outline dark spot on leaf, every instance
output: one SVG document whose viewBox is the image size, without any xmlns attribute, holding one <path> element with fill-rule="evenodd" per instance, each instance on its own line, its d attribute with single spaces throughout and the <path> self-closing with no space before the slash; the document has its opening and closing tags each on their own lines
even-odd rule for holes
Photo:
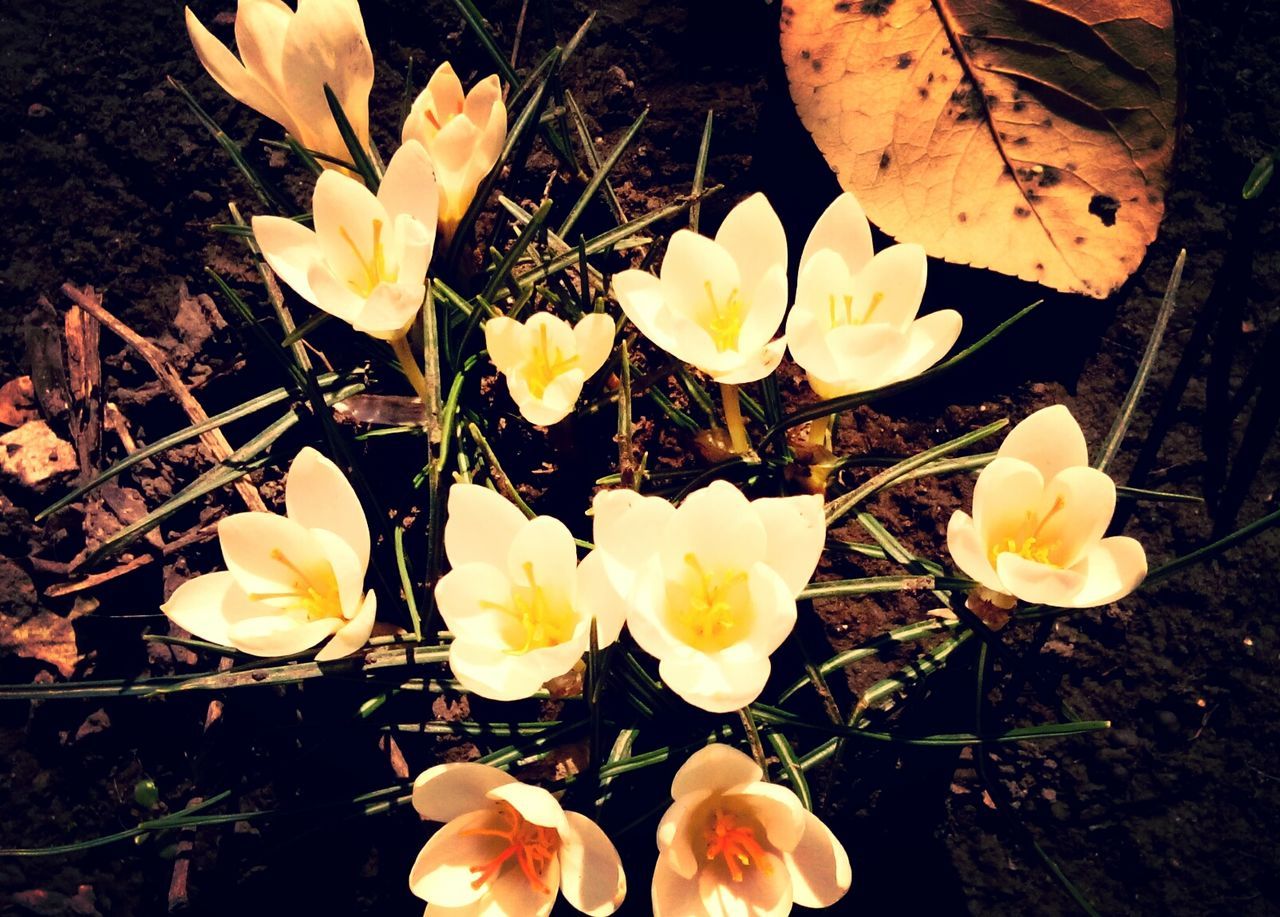
<svg viewBox="0 0 1280 917">
<path fill-rule="evenodd" d="M 1016 101 L 1013 103 L 1012 110 L 1015 112 L 1020 112 L 1024 110 L 1026 106 L 1026 103 L 1022 101 Z"/>
<path fill-rule="evenodd" d="M 860 11 L 864 14 L 878 17 L 885 16 L 893 4 L 895 0 L 862 0 L 860 7 Z"/>
<path fill-rule="evenodd" d="M 1040 188 L 1050 188 L 1058 185 L 1061 181 L 1061 176 L 1058 170 L 1051 166 L 1044 166 L 1040 176 Z"/>
<path fill-rule="evenodd" d="M 883 170 L 887 168 L 891 161 L 891 156 L 887 150 L 882 153 L 879 162 L 879 168 Z"/>
<path fill-rule="evenodd" d="M 1072 173 L 1076 171 L 1078 167 L 1076 163 L 1072 162 L 1067 162 L 1065 165 L 1065 170 Z"/>
<path fill-rule="evenodd" d="M 1106 195 L 1094 195 L 1090 201 L 1088 211 L 1097 217 L 1106 226 L 1113 226 L 1116 221 L 1116 214 L 1121 204 L 1113 198 Z"/>
<path fill-rule="evenodd" d="M 957 215 L 957 221 L 961 223 L 967 222 L 967 212 L 958 212 Z"/>
<path fill-rule="evenodd" d="M 899 55 L 897 59 L 897 69 L 907 69 L 913 62 L 913 58 L 912 54 L 908 52 Z"/>
<path fill-rule="evenodd" d="M 1013 176 L 1013 172 L 1009 165 L 1005 164 L 1002 168 L 1002 176 L 1011 177 Z"/>
<path fill-rule="evenodd" d="M 1153 193 L 1149 193 L 1147 196 L 1147 202 L 1150 204 L 1157 204 L 1159 201 L 1159 196 Z"/>
<path fill-rule="evenodd" d="M 823 61 L 816 59 L 810 61 L 812 69 L 816 72 L 820 72 L 823 67 Z"/>
<path fill-rule="evenodd" d="M 1083 245 L 1085 241 L 1085 237 L 1081 236 L 1074 237 L 1074 244 L 1079 245 Z"/>
<path fill-rule="evenodd" d="M 810 59 L 812 53 L 808 50 L 802 50 L 800 53 L 800 57 L 805 60 Z"/>
<path fill-rule="evenodd" d="M 851 0 L 842 0 L 839 2 L 835 3 L 833 8 L 835 12 L 842 13 L 849 12 L 852 7 L 852 3 Z"/>
<path fill-rule="evenodd" d="M 1032 187 L 1027 187 L 1024 192 L 1026 197 L 1030 202 L 1039 199 L 1040 195 L 1036 188 Z"/>
<path fill-rule="evenodd" d="M 998 107 L 1000 101 L 996 95 L 992 94 L 987 94 L 985 97 L 986 103 L 988 108 L 993 110 Z"/>
<path fill-rule="evenodd" d="M 1043 272 L 1045 268 L 1042 263 L 1035 263 L 1035 270 L 1039 272 Z"/>
<path fill-rule="evenodd" d="M 918 97 L 922 99 L 927 99 L 929 96 L 929 90 L 925 87 L 917 87 Z"/>
<path fill-rule="evenodd" d="M 1027 136 L 1023 135 L 1016 138 L 1011 142 L 1015 145 L 1020 146 L 1027 144 L 1029 142 Z"/>
<path fill-rule="evenodd" d="M 1046 117 L 1041 123 L 1042 127 L 1048 128 L 1053 126 L 1053 119 L 1050 117 Z"/>
<path fill-rule="evenodd" d="M 984 26 L 975 26 L 970 34 L 975 38 L 985 38 L 989 33 L 989 29 Z"/>
<path fill-rule="evenodd" d="M 1014 207 L 1014 215 L 1020 218 L 1026 218 L 1031 215 L 1031 211 L 1027 208 L 1020 205 Z"/>
<path fill-rule="evenodd" d="M 935 76 L 931 71 L 927 77 L 926 82 L 931 84 L 934 80 Z"/>
</svg>

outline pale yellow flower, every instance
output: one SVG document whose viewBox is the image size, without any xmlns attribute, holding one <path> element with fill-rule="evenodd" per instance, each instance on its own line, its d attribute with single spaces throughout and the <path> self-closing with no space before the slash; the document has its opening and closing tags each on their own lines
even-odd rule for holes
<svg viewBox="0 0 1280 917">
<path fill-rule="evenodd" d="M 790 914 L 794 904 L 812 908 L 828 908 L 844 896 L 851 884 L 851 866 L 845 849 L 821 820 L 805 809 L 791 789 L 763 782 L 762 770 L 750 757 L 724 744 L 711 744 L 692 755 L 677 772 L 671 786 L 672 805 L 663 816 L 657 832 L 658 857 L 652 883 L 652 912 L 655 917 L 778 917 Z"/>
<path fill-rule="evenodd" d="M 869 223 L 855 197 L 847 192 L 834 201 L 815 224 L 801 258 L 795 303 L 788 317 L 786 337 L 792 357 L 805 370 L 812 388 L 820 397 L 830 398 L 871 390 L 916 376 L 940 360 L 959 338 L 962 317 L 954 310 L 941 310 L 917 318 L 926 283 L 927 262 L 923 248 L 914 244 L 893 245 L 873 255 Z"/>
<path fill-rule="evenodd" d="M 1131 593 L 1148 572 L 1145 551 L 1137 541 L 1125 536 L 1103 537 L 1113 517 L 1117 488 L 1106 474 L 1088 465 L 1087 445 L 1080 427 L 1065 406 L 1057 405 L 1033 413 L 1011 431 L 993 461 L 980 472 L 973 495 L 973 516 L 957 510 L 948 526 L 948 548 L 957 566 L 986 589 L 1027 602 L 1065 608 L 1086 608 L 1108 604 Z"/>
<path fill-rule="evenodd" d="M 233 97 L 281 125 L 305 147 L 340 160 L 350 161 L 350 152 L 341 137 L 325 96 L 324 85 L 329 84 L 361 143 L 369 147 L 368 103 L 375 67 L 357 0 L 298 0 L 296 12 L 280 0 L 239 0 L 234 27 L 239 59 L 202 24 L 188 7 L 185 11 L 186 25 L 198 58 L 215 81 Z"/>
<path fill-rule="evenodd" d="M 559 422 L 571 412 L 586 380 L 602 367 L 611 350 L 615 332 L 614 320 L 598 312 L 586 315 L 574 326 L 548 313 L 535 313 L 524 324 L 502 316 L 491 318 L 485 325 L 487 350 L 496 367 L 506 378 L 508 389 L 523 416 L 532 423 L 545 426 Z"/>
<path fill-rule="evenodd" d="M 402 141 L 417 140 L 425 146 L 435 164 L 441 199 L 439 218 L 441 234 L 446 241 L 450 239 L 475 195 L 479 185 L 496 164 L 507 136 L 507 113 L 497 75 L 488 76 L 466 93 L 448 61 L 439 66 L 413 104 L 402 128 Z"/>
<path fill-rule="evenodd" d="M 289 468 L 286 484 L 286 517 L 270 513 L 240 513 L 223 518 L 218 525 L 218 535 L 227 571 L 201 575 L 182 584 L 161 608 L 168 617 L 198 638 L 258 656 L 283 656 L 303 652 L 326 638 L 332 638 L 314 657 L 321 661 L 347 656 L 367 643 L 375 621 L 376 595 L 363 589 L 371 549 L 367 522 L 357 496 L 343 474 L 333 463 L 309 447 L 300 451 Z"/>
<path fill-rule="evenodd" d="M 426 914 L 486 917 L 545 917 L 556 903 L 557 889 L 574 908 L 593 917 L 606 917 L 616 911 L 626 896 L 626 878 L 616 849 L 596 823 L 580 814 L 562 809 L 556 798 L 542 788 L 524 784 L 497 768 L 477 763 L 453 763 L 437 765 L 418 776 L 413 788 L 413 804 L 422 818 L 445 823 L 419 853 L 409 876 L 411 893 L 429 902 Z"/>
</svg>

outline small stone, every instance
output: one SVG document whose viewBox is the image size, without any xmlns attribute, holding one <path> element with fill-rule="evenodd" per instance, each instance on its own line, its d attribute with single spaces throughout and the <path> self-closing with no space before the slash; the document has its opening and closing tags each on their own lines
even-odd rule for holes
<svg viewBox="0 0 1280 917">
<path fill-rule="evenodd" d="M 44 420 L 32 420 L 0 437 L 0 472 L 16 478 L 24 485 L 36 489 L 58 475 L 76 471 L 78 466 L 75 450 L 71 444 L 58 438 Z"/>
</svg>

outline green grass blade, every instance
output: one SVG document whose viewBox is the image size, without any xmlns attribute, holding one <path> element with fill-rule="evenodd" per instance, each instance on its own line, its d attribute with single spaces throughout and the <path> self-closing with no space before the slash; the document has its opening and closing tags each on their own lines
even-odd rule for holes
<svg viewBox="0 0 1280 917">
<path fill-rule="evenodd" d="M 707 113 L 697 155 L 691 194 L 693 202 L 689 210 L 689 228 L 695 232 L 699 231 L 701 208 L 701 198 L 704 186 L 706 170 L 708 164 L 710 143 L 712 135 L 714 119 L 714 110 L 709 109 Z"/>
<path fill-rule="evenodd" d="M 595 171 L 583 192 L 573 206 L 558 230 L 558 234 L 563 238 L 567 237 L 610 173 L 636 136 L 647 118 L 650 109 L 646 108 L 624 133 L 608 156 Z"/>
<path fill-rule="evenodd" d="M 369 191 L 376 193 L 380 183 L 380 176 L 371 159 L 369 154 L 358 137 L 335 93 L 329 85 L 325 83 L 324 92 L 327 103 L 341 136 L 351 155 L 355 171 L 363 180 Z"/>
</svg>

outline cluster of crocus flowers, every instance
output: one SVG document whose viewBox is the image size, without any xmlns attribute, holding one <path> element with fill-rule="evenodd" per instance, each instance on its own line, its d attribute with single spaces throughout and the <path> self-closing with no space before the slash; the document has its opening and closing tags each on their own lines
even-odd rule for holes
<svg viewBox="0 0 1280 917">
<path fill-rule="evenodd" d="M 981 586 L 980 599 L 1011 609 L 1015 600 L 1064 608 L 1088 608 L 1107 604 L 1130 594 L 1146 576 L 1147 560 L 1140 542 L 1125 536 L 1104 537 L 1114 512 L 1117 491 L 1111 478 L 1088 464 L 1087 445 L 1080 427 L 1065 406 L 1055 405 L 1033 413 L 1010 431 L 993 461 L 981 471 L 974 489 L 972 516 L 959 510 L 951 517 L 947 534 L 949 552 L 959 568 Z"/>
<path fill-rule="evenodd" d="M 350 153 L 338 130 L 323 89 L 329 85 L 363 146 L 369 146 L 368 101 L 374 75 L 374 63 L 357 0 L 298 0 L 296 12 L 281 0 L 239 0 L 234 27 L 239 59 L 201 23 L 188 7 L 185 12 L 188 31 L 199 60 L 216 82 L 233 97 L 276 122 L 305 147 L 339 161 L 349 160 Z"/>
<path fill-rule="evenodd" d="M 827 908 L 843 897 L 851 883 L 851 866 L 845 849 L 821 820 L 806 810 L 792 790 L 764 782 L 761 768 L 749 757 L 727 745 L 711 744 L 692 755 L 677 772 L 670 787 L 673 803 L 661 819 L 657 834 L 659 853 L 652 884 L 652 912 L 655 917 L 735 917 L 739 915 L 787 915 L 794 904 L 814 908 Z"/>
<path fill-rule="evenodd" d="M 690 494 L 678 507 L 659 497 L 645 497 L 624 489 L 598 493 L 593 504 L 595 544 L 612 588 L 626 609 L 627 627 L 641 648 L 659 659 L 661 680 L 690 704 L 715 713 L 740 709 L 758 698 L 770 673 L 769 657 L 793 630 L 797 614 L 795 599 L 809 581 L 821 556 L 826 532 L 820 496 L 749 499 L 732 483 L 717 481 Z"/>
<path fill-rule="evenodd" d="M 424 772 L 416 779 L 411 800 L 421 818 L 445 823 L 422 849 L 410 873 L 409 886 L 414 895 L 429 902 L 427 914 L 472 915 L 488 917 L 544 917 L 552 911 L 558 891 L 572 907 L 592 917 L 606 917 L 617 909 L 626 895 L 625 875 L 617 851 L 597 824 L 583 815 L 565 810 L 547 790 L 520 782 L 498 768 L 476 763 L 441 764 Z"/>
<path fill-rule="evenodd" d="M 802 252 L 795 301 L 786 323 L 786 343 L 793 358 L 805 371 L 812 389 L 824 399 L 876 389 L 918 375 L 941 359 L 953 346 L 961 331 L 961 315 L 952 309 L 942 310 L 917 318 L 926 285 L 927 261 L 921 245 L 895 244 L 873 255 L 870 226 L 854 195 L 845 192 L 831 204 L 816 223 Z"/>
<path fill-rule="evenodd" d="M 561 521 L 543 515 L 529 519 L 500 495 L 479 485 L 460 483 L 451 487 L 444 536 L 445 550 L 452 569 L 437 584 L 435 594 L 440 612 L 454 636 L 449 652 L 450 667 L 463 688 L 495 700 L 516 700 L 530 696 L 548 681 L 569 671 L 589 648 L 592 620 L 596 622 L 598 646 L 605 647 L 615 641 L 623 625 L 623 609 L 612 598 L 599 555 L 592 553 L 579 564 L 573 537 Z"/>
<path fill-rule="evenodd" d="M 402 142 L 417 141 L 425 146 L 435 164 L 441 200 L 439 218 L 440 232 L 446 243 L 450 240 L 484 178 L 496 165 L 507 136 L 507 114 L 498 77 L 492 74 L 466 92 L 450 64 L 446 62 L 439 66 L 413 104 L 402 128 Z"/>
<path fill-rule="evenodd" d="M 367 643 L 375 622 L 376 593 L 363 591 L 370 550 L 369 528 L 357 496 L 340 470 L 312 448 L 302 449 L 288 471 L 285 494 L 286 516 L 256 511 L 227 516 L 218 523 L 218 537 L 227 570 L 195 577 L 181 585 L 161 608 L 170 619 L 200 639 L 259 656 L 274 657 L 300 653 L 329 638 L 315 658 L 321 662 L 349 655 Z"/>
<path fill-rule="evenodd" d="M 574 325 L 545 312 L 535 314 L 522 323 L 503 316 L 491 318 L 485 325 L 486 345 L 490 358 L 506 379 L 508 389 L 521 414 L 531 423 L 544 426 L 558 423 L 572 411 L 586 380 L 602 368 L 612 349 L 615 332 L 614 319 L 600 313 L 587 314 Z"/>
</svg>

